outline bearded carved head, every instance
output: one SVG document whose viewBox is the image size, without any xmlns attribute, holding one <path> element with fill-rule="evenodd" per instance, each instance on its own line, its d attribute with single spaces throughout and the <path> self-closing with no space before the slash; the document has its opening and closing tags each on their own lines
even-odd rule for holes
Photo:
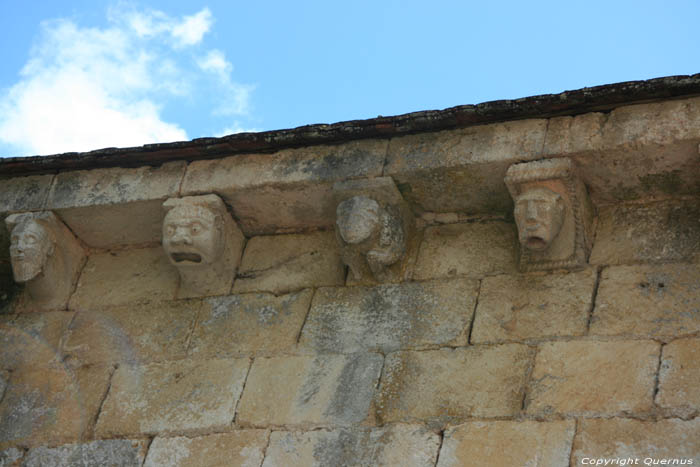
<svg viewBox="0 0 700 467">
<path fill-rule="evenodd" d="M 6 219 L 6 223 L 10 232 L 10 256 L 14 279 L 19 283 L 25 283 L 39 276 L 44 270 L 49 259 L 55 252 L 56 240 L 48 224 L 49 220 L 32 213 L 10 215 Z"/>
</svg>

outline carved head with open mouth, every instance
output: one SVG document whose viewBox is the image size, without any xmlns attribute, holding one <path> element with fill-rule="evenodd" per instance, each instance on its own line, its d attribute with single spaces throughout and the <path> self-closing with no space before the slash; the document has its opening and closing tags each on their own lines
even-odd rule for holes
<svg viewBox="0 0 700 467">
<path fill-rule="evenodd" d="M 562 226 L 564 218 L 565 205 L 561 195 L 546 188 L 533 188 L 524 192 L 516 199 L 514 215 L 518 229 L 520 243 L 527 249 L 541 251 L 547 249 L 558 234 Z"/>
<path fill-rule="evenodd" d="M 205 200 L 195 203 L 185 199 L 170 199 L 164 203 L 164 207 L 167 211 L 163 224 L 163 246 L 172 264 L 179 268 L 184 267 L 208 266 L 219 260 L 224 247 L 222 235 L 223 231 L 223 222 L 220 211 L 221 207 L 212 205 Z"/>
</svg>

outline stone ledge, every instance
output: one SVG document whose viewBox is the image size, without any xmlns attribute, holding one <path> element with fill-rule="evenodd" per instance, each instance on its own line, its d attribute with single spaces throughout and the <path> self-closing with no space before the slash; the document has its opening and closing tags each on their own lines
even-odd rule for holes
<svg viewBox="0 0 700 467">
<path fill-rule="evenodd" d="M 173 162 L 157 167 L 143 167 L 131 169 L 112 168 L 60 173 L 56 176 L 47 201 L 45 209 L 54 211 L 84 243 L 91 247 L 104 248 L 126 244 L 137 244 L 160 241 L 163 215 L 162 203 L 165 199 L 178 195 L 180 184 L 185 172 L 186 162 Z"/>
<path fill-rule="evenodd" d="M 331 186 L 334 181 L 390 176 L 416 213 L 508 214 L 512 206 L 503 178 L 510 164 L 546 158 L 568 157 L 574 162 L 594 204 L 601 207 L 628 201 L 696 196 L 700 182 L 700 165 L 696 164 L 700 139 L 700 97 L 621 106 L 606 114 L 592 113 L 565 117 L 524 119 L 398 136 L 391 139 L 357 139 L 333 145 L 307 142 L 307 147 L 280 149 L 271 154 L 248 151 L 244 154 L 218 153 L 215 159 L 169 162 L 157 167 L 122 168 L 116 167 L 77 171 L 64 170 L 58 174 L 45 208 L 55 210 L 86 244 L 102 247 L 158 240 L 162 215 L 157 206 L 165 197 L 178 196 L 179 182 L 185 172 L 182 194 L 220 194 L 238 219 L 246 236 L 297 232 L 333 226 L 334 220 Z M 32 177 L 15 177 L 5 182 L 0 190 L 0 200 L 8 199 L 13 210 L 37 210 L 37 201 L 19 196 L 35 183 Z"/>
<path fill-rule="evenodd" d="M 677 99 L 700 94 L 700 75 L 692 75 L 663 77 L 642 81 L 631 81 L 566 91 L 558 94 L 547 94 L 511 100 L 499 100 L 473 105 L 462 105 L 439 111 L 422 111 L 391 117 L 304 126 L 293 129 L 253 133 L 241 133 L 219 138 L 201 138 L 188 142 L 153 144 L 132 148 L 107 148 L 85 153 L 70 153 L 59 155 L 1 159 L 0 164 L 0 175 L 9 175 L 115 166 L 156 165 L 173 160 L 214 158 L 238 153 L 267 152 L 287 147 L 334 143 L 355 139 L 386 137 L 456 128 L 512 120 L 582 114 L 587 112 L 606 111 L 622 106 L 651 101 Z"/>
</svg>

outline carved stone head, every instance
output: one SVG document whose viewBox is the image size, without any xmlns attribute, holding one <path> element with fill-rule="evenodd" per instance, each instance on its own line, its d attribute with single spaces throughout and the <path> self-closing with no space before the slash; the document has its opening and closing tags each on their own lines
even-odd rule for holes
<svg viewBox="0 0 700 467">
<path fill-rule="evenodd" d="M 62 309 L 66 306 L 84 260 L 85 253 L 80 243 L 58 217 L 51 211 L 13 213 L 5 219 L 10 235 L 10 257 L 15 281 L 24 285 L 29 300 L 25 305 L 31 309 Z"/>
<path fill-rule="evenodd" d="M 535 271 L 580 268 L 586 264 L 592 244 L 594 210 L 583 182 L 578 174 L 573 160 L 566 158 L 553 158 L 514 164 L 508 168 L 504 181 L 515 203 L 514 215 L 518 230 L 519 240 L 522 246 L 520 250 L 520 269 L 525 272 Z"/>
<path fill-rule="evenodd" d="M 41 218 L 28 214 L 20 214 L 7 217 L 6 222 L 11 232 L 10 256 L 14 278 L 17 283 L 24 283 L 30 281 L 40 275 L 45 269 L 49 259 L 54 253 L 56 246 L 56 241 L 51 230 Z"/>
<path fill-rule="evenodd" d="M 167 199 L 163 205 L 166 212 L 163 222 L 162 233 L 162 244 L 170 261 L 178 270 L 180 277 L 180 287 L 178 293 L 179 298 L 229 293 L 240 259 L 245 240 L 243 235 L 228 211 L 222 199 L 218 195 L 211 194 Z"/>
<path fill-rule="evenodd" d="M 388 268 L 401 260 L 406 250 L 405 234 L 402 217 L 398 208 L 390 205 L 382 206 L 375 200 L 363 195 L 357 195 L 346 199 L 339 203 L 336 210 L 336 230 L 341 250 L 341 256 L 345 264 L 349 266 L 354 279 L 361 280 L 369 274 L 373 276 L 375 280 L 383 281 L 388 279 Z"/>
<path fill-rule="evenodd" d="M 336 211 L 336 222 L 338 231 L 343 241 L 348 244 L 358 244 L 368 239 L 372 236 L 379 230 L 381 209 L 378 203 L 374 200 L 364 196 L 356 196 L 345 200 L 338 204 Z"/>
<path fill-rule="evenodd" d="M 179 268 L 193 267 L 211 265 L 220 259 L 224 247 L 223 236 L 223 204 L 217 197 L 213 200 L 206 197 L 199 197 L 197 201 L 173 198 L 166 201 L 163 206 L 167 211 L 163 224 L 163 246 L 172 264 Z"/>
<path fill-rule="evenodd" d="M 566 207 L 561 195 L 547 188 L 539 187 L 526 190 L 515 199 L 515 209 L 514 214 L 519 234 L 520 243 L 527 249 L 539 251 L 547 249 L 559 233 L 564 221 Z"/>
</svg>

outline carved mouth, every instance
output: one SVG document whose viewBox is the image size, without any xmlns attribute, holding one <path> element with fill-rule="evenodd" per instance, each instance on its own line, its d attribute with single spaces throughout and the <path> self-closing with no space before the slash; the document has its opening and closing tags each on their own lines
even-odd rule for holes
<svg viewBox="0 0 700 467">
<path fill-rule="evenodd" d="M 526 245 L 529 249 L 537 250 L 541 250 L 545 248 L 546 248 L 547 244 L 545 240 L 543 238 L 535 236 L 532 236 L 527 238 Z"/>
<path fill-rule="evenodd" d="M 171 252 L 171 257 L 175 263 L 188 262 L 197 263 L 201 263 L 202 259 L 201 255 L 196 253 L 186 252 Z"/>
</svg>

